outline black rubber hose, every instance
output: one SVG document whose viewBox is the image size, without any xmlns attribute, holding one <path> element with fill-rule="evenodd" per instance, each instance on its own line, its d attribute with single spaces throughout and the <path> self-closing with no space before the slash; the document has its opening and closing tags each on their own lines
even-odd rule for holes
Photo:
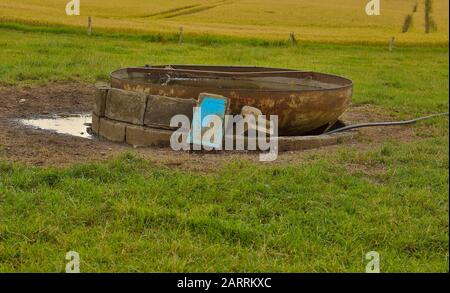
<svg viewBox="0 0 450 293">
<path fill-rule="evenodd" d="M 383 122 L 378 122 L 366 123 L 350 125 L 323 133 L 324 134 L 331 134 L 335 133 L 349 130 L 359 128 L 378 126 L 387 126 L 404 125 L 413 124 L 419 121 L 436 117 L 441 116 L 447 116 L 450 114 L 447 112 L 445 113 L 440 113 L 427 116 L 421 117 L 415 119 L 403 121 Z"/>
</svg>

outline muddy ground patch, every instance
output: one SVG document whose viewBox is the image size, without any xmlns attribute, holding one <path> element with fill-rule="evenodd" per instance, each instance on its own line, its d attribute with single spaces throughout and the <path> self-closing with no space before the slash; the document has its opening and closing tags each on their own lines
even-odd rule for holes
<svg viewBox="0 0 450 293">
<path fill-rule="evenodd" d="M 230 152 L 210 153 L 175 152 L 168 148 L 134 148 L 128 145 L 115 143 L 97 139 L 88 139 L 22 126 L 16 119 L 43 117 L 51 115 L 66 115 L 91 112 L 95 89 L 93 85 L 84 83 L 52 83 L 40 86 L 0 87 L 0 141 L 0 158 L 8 161 L 19 162 L 31 165 L 60 166 L 83 162 L 106 160 L 126 152 L 136 153 L 157 164 L 165 165 L 170 167 L 201 171 L 215 169 L 231 159 L 244 159 L 257 162 L 259 156 L 255 153 Z M 316 153 L 323 154 L 350 146 L 356 146 L 362 149 L 368 149 L 380 144 L 391 138 L 403 141 L 419 139 L 411 126 L 368 128 L 360 130 L 360 135 L 357 139 L 339 145 L 323 147 L 311 150 L 284 152 L 279 154 L 276 164 L 282 164 L 300 160 L 307 154 Z M 344 120 L 354 123 L 362 122 L 392 120 L 392 116 L 386 113 L 384 109 L 368 105 L 352 105 L 343 116 Z"/>
</svg>

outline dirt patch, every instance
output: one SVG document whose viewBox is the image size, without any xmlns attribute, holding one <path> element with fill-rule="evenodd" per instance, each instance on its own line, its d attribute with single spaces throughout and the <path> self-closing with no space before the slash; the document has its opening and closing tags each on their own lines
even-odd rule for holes
<svg viewBox="0 0 450 293">
<path fill-rule="evenodd" d="M 88 139 L 58 134 L 47 131 L 25 127 L 17 122 L 17 118 L 39 117 L 54 114 L 69 114 L 91 112 L 94 100 L 94 88 L 91 84 L 75 83 L 66 83 L 62 84 L 48 84 L 44 86 L 20 87 L 0 87 L 0 98 L 2 102 L 0 106 L 0 159 L 34 165 L 69 165 L 74 163 L 108 159 L 125 152 L 135 152 L 155 163 L 171 167 L 199 171 L 207 171 L 219 167 L 224 163 L 236 158 L 258 162 L 258 154 L 254 153 L 223 152 L 219 153 L 201 153 L 175 152 L 167 148 L 163 149 L 154 148 L 136 149 L 128 145 L 113 143 L 107 141 L 95 139 Z M 413 127 L 381 127 L 362 129 L 360 137 L 355 141 L 340 145 L 324 147 L 312 150 L 280 153 L 275 164 L 291 163 L 300 160 L 307 154 L 333 152 L 338 149 L 350 144 L 362 149 L 373 148 L 374 144 L 380 144 L 395 133 L 395 139 L 405 141 L 417 139 Z M 372 121 L 393 120 L 380 108 L 366 105 L 362 106 L 352 106 L 343 116 L 344 120 L 353 123 Z"/>
</svg>

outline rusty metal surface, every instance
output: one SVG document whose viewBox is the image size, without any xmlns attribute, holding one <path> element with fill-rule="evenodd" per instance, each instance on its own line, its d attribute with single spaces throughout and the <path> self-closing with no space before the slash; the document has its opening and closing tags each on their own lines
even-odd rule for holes
<svg viewBox="0 0 450 293">
<path fill-rule="evenodd" d="M 160 66 L 129 68 L 120 69 L 111 73 L 111 87 L 116 88 L 178 98 L 197 98 L 200 93 L 207 92 L 225 96 L 230 99 L 230 114 L 239 114 L 242 107 L 246 105 L 258 108 L 266 115 L 279 115 L 279 135 L 302 134 L 335 122 L 350 104 L 352 93 L 352 81 L 342 77 L 321 73 L 274 68 L 252 67 L 177 65 L 162 65 Z"/>
</svg>

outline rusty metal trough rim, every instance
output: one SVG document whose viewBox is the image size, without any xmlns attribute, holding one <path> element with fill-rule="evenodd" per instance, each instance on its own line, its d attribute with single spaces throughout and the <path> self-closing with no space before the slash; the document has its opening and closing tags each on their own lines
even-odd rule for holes
<svg viewBox="0 0 450 293">
<path fill-rule="evenodd" d="M 330 88 L 308 89 L 310 90 L 292 89 L 280 90 L 262 89 L 257 91 L 264 92 L 278 93 L 289 92 L 303 92 L 334 91 L 340 89 L 345 89 L 353 87 L 353 81 L 345 77 L 336 75 L 312 71 L 300 71 L 292 69 L 285 69 L 264 67 L 246 66 L 220 66 L 198 65 L 155 65 L 151 67 L 128 67 L 119 69 L 111 72 L 111 80 L 118 80 L 125 81 L 119 76 L 130 71 L 128 70 L 138 70 L 144 72 L 149 69 L 151 70 L 165 72 L 179 72 L 183 71 L 193 73 L 216 73 L 214 72 L 223 73 L 225 72 L 211 71 L 189 70 L 183 70 L 171 68 L 163 68 L 166 67 L 187 67 L 208 68 L 215 67 L 213 68 L 221 67 L 225 68 L 254 69 L 269 69 L 273 71 L 264 71 L 246 72 L 245 74 L 230 71 L 228 75 L 236 74 L 242 76 L 249 76 L 249 74 L 258 74 L 271 76 L 269 74 L 287 74 L 287 77 L 292 74 L 312 74 L 327 78 L 333 78 L 341 81 L 344 85 L 335 84 L 337 87 Z M 256 90 L 254 89 L 234 88 L 227 90 L 234 91 L 251 92 Z M 137 82 L 130 79 L 125 82 L 132 84 L 142 84 L 142 82 Z M 195 88 L 197 87 L 183 85 L 184 88 Z"/>
</svg>

